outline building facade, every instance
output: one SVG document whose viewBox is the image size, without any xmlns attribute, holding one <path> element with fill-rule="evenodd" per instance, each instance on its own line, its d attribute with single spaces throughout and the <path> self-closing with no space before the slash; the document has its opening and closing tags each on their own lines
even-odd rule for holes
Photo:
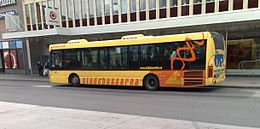
<svg viewBox="0 0 260 129">
<path fill-rule="evenodd" d="M 182 33 L 204 31 L 215 31 L 223 34 L 227 42 L 228 49 L 227 60 L 227 64 L 228 74 L 235 74 L 260 75 L 260 0 L 23 0 L 21 6 L 23 14 L 21 19 L 24 23 L 22 27 L 25 30 L 13 32 L 5 32 L 2 39 L 10 41 L 9 46 L 12 46 L 13 39 L 22 39 L 23 43 L 23 48 L 26 49 L 24 61 L 26 65 L 25 68 L 28 73 L 37 73 L 37 61 L 39 60 L 43 63 L 48 59 L 48 44 L 66 42 L 71 39 L 86 39 L 90 41 L 113 39 L 118 39 L 125 35 L 141 33 L 145 35 L 161 35 Z M 12 53 L 11 49 L 8 53 Z M 7 69 L 9 67 L 3 66 Z"/>
<path fill-rule="evenodd" d="M 21 73 L 21 74 L 25 73 L 26 65 L 25 59 L 26 60 L 25 56 L 26 51 L 24 48 L 24 40 L 23 38 L 3 39 L 2 34 L 8 32 L 9 28 L 6 24 L 6 16 L 9 15 L 17 17 L 17 19 L 22 19 L 23 17 L 22 1 L 18 0 L 0 0 L 0 72 L 11 73 Z M 17 22 L 19 27 L 21 27 L 22 22 Z M 23 31 L 25 29 L 23 28 L 19 28 L 18 27 L 19 31 Z"/>
</svg>

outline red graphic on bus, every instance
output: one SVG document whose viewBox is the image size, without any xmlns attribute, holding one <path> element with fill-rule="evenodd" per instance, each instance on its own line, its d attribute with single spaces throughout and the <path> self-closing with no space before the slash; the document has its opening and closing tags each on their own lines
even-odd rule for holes
<svg viewBox="0 0 260 129">
<path fill-rule="evenodd" d="M 171 58 L 171 70 L 174 70 L 174 61 L 177 61 L 178 60 L 182 62 L 182 66 L 181 69 L 182 71 L 185 67 L 185 61 L 190 62 L 192 62 L 196 60 L 196 56 L 194 50 L 195 46 L 194 45 L 196 44 L 200 46 L 204 45 L 205 42 L 204 37 L 204 33 L 202 33 L 202 41 L 195 41 L 187 37 L 186 36 L 185 43 L 187 47 L 182 48 L 178 48 L 177 47 L 176 52 L 178 56 L 176 58 L 175 56 Z M 187 58 L 185 57 L 181 57 L 181 56 L 180 52 L 183 51 L 187 51 L 187 49 L 190 53 L 191 57 Z"/>
</svg>

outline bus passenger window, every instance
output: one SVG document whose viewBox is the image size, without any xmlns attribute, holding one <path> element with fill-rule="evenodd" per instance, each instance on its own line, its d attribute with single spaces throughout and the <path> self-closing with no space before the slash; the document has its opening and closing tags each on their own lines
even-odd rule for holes
<svg viewBox="0 0 260 129">
<path fill-rule="evenodd" d="M 127 62 L 128 64 L 127 53 L 127 47 L 112 47 L 114 48 L 109 48 L 109 68 L 112 69 L 128 69 L 128 65 Z"/>
<path fill-rule="evenodd" d="M 139 53 L 140 49 L 139 51 L 140 46 L 130 46 L 129 49 L 129 60 L 128 58 L 129 64 L 129 69 L 135 69 L 135 70 L 139 69 L 140 65 L 139 60 Z"/>
<path fill-rule="evenodd" d="M 141 66 L 156 66 L 161 67 L 162 65 L 162 45 L 144 45 L 142 46 L 141 47 L 141 58 L 140 60 Z"/>
<path fill-rule="evenodd" d="M 61 69 L 62 67 L 62 51 L 52 51 L 51 56 L 51 69 L 55 70 L 56 69 Z"/>
<path fill-rule="evenodd" d="M 177 49 L 178 43 L 168 43 L 170 44 L 166 44 L 165 47 L 164 58 L 164 62 L 163 69 L 170 69 L 171 60 L 173 57 L 177 57 L 178 56 L 176 51 Z M 174 68 L 176 69 L 178 67 L 179 63 L 174 62 Z"/>
</svg>

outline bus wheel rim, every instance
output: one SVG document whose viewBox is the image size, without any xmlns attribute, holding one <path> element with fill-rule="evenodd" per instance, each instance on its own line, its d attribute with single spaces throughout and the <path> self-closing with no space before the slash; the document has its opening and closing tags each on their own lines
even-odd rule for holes
<svg viewBox="0 0 260 129">
<path fill-rule="evenodd" d="M 150 79 L 148 82 L 148 85 L 151 87 L 155 87 L 156 85 L 156 81 L 154 79 Z"/>
<path fill-rule="evenodd" d="M 72 79 L 72 83 L 75 84 L 79 83 L 78 82 L 78 78 L 77 77 L 73 77 Z"/>
</svg>

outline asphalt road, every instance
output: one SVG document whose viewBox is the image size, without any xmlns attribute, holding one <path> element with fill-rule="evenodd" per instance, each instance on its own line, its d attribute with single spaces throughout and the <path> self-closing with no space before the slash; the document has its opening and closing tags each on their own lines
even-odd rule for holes
<svg viewBox="0 0 260 129">
<path fill-rule="evenodd" d="M 107 112 L 129 114 L 175 119 L 196 121 L 220 124 L 242 126 L 256 127 L 260 128 L 260 89 L 238 89 L 213 87 L 188 89 L 164 89 L 160 91 L 147 91 L 140 88 L 128 88 L 102 87 L 90 86 L 74 87 L 58 85 L 52 86 L 46 82 L 26 81 L 0 81 L 0 101 L 21 103 L 45 106 L 56 107 L 79 109 Z"/>
</svg>

